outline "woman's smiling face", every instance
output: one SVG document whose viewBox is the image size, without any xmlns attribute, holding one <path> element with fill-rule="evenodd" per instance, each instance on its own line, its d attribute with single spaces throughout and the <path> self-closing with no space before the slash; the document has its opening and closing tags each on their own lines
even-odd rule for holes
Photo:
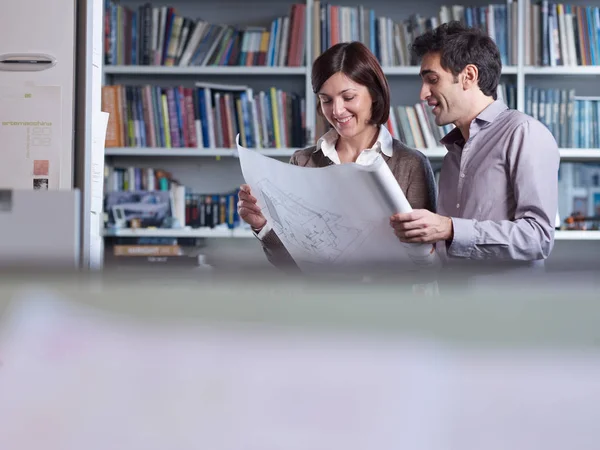
<svg viewBox="0 0 600 450">
<path fill-rule="evenodd" d="M 324 116 L 341 137 L 346 138 L 353 138 L 370 128 L 370 121 L 372 113 L 372 106 L 373 100 L 367 87 L 354 82 L 343 73 L 337 72 L 324 82 L 318 94 L 321 110 Z"/>
</svg>

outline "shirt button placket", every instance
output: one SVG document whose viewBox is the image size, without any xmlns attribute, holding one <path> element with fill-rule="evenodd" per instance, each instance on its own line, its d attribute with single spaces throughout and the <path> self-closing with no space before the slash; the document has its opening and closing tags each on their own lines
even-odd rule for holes
<svg viewBox="0 0 600 450">
<path fill-rule="evenodd" d="M 460 208 L 460 199 L 462 198 L 462 192 L 464 184 L 465 174 L 464 168 L 466 165 L 466 158 L 469 148 L 468 141 L 464 146 L 462 151 L 459 166 L 459 177 L 458 181 L 457 200 L 459 200 L 456 204 L 457 213 Z"/>
</svg>

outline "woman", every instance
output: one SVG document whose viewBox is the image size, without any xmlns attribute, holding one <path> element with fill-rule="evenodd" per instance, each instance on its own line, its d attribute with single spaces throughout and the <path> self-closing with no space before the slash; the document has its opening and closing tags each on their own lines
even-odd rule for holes
<svg viewBox="0 0 600 450">
<path fill-rule="evenodd" d="M 358 42 L 336 44 L 315 59 L 312 69 L 312 87 L 319 100 L 319 113 L 324 116 L 332 128 L 319 139 L 317 145 L 295 152 L 289 163 L 306 167 L 324 167 L 329 165 L 353 162 L 364 165 L 371 164 L 381 153 L 413 208 L 435 211 L 435 182 L 429 161 L 423 154 L 394 139 L 385 126 L 389 116 L 390 98 L 388 83 L 377 60 L 367 47 Z M 248 185 L 242 185 L 239 194 L 238 211 L 241 219 L 250 225 L 262 244 L 269 261 L 280 268 L 297 268 L 296 264 L 268 223 L 257 204 L 257 200 L 252 194 Z"/>
</svg>

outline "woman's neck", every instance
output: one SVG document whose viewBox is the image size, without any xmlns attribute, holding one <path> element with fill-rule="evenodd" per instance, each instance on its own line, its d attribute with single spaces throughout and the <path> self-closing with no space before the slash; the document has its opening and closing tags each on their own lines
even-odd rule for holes
<svg viewBox="0 0 600 450">
<path fill-rule="evenodd" d="M 336 147 L 341 163 L 355 162 L 361 152 L 366 149 L 371 148 L 376 142 L 379 132 L 379 126 L 370 126 L 363 132 L 351 138 L 345 138 L 340 135 L 337 141 Z"/>
</svg>

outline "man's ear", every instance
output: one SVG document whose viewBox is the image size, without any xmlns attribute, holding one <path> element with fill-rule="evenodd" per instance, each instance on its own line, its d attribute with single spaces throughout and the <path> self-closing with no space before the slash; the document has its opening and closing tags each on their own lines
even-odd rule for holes
<svg viewBox="0 0 600 450">
<path fill-rule="evenodd" d="M 463 89 L 466 90 L 470 89 L 478 85 L 478 68 L 473 64 L 469 64 L 462 70 L 463 80 L 462 78 Z"/>
</svg>

